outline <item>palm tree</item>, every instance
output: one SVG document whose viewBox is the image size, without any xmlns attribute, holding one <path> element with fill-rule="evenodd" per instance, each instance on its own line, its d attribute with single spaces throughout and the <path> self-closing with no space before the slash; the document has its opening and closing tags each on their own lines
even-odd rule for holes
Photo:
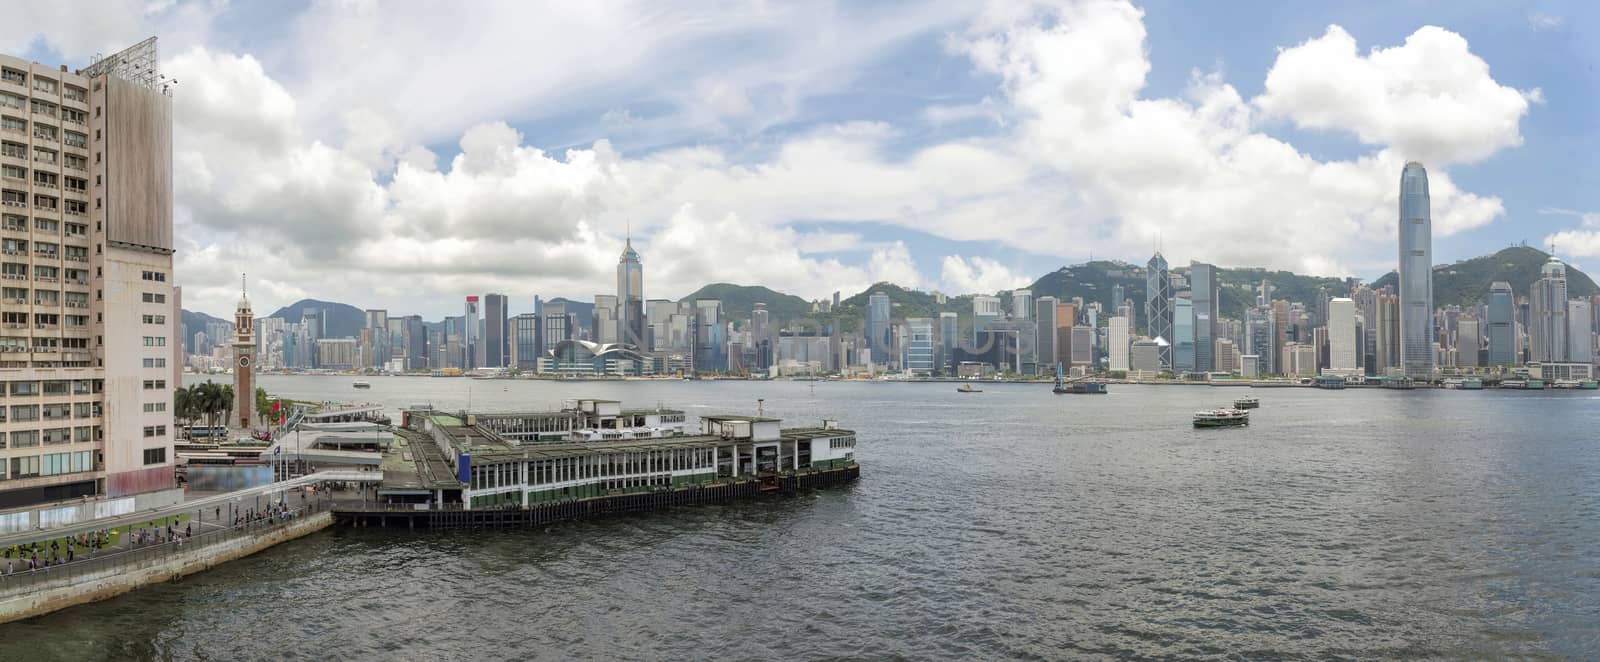
<svg viewBox="0 0 1600 662">
<path fill-rule="evenodd" d="M 208 427 L 216 428 L 216 416 L 224 411 L 229 405 L 229 400 L 223 386 L 212 381 L 208 381 L 203 384 L 197 385 L 197 404 L 198 412 L 206 416 Z"/>
<path fill-rule="evenodd" d="M 195 399 L 195 388 L 180 386 L 175 389 L 174 398 L 174 415 L 179 421 L 183 421 L 186 426 L 191 425 L 194 417 Z"/>
<path fill-rule="evenodd" d="M 263 424 L 276 421 L 271 418 L 271 401 L 265 387 L 257 387 L 255 390 L 255 407 L 257 414 Z"/>
</svg>

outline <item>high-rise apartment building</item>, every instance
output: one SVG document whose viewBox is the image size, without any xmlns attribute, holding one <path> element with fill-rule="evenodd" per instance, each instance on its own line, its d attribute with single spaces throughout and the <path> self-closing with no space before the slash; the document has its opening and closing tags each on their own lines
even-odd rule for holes
<svg viewBox="0 0 1600 662">
<path fill-rule="evenodd" d="M 1529 361 L 1546 362 L 1567 362 L 1569 346 L 1567 310 L 1568 306 L 1567 283 L 1564 265 L 1552 255 L 1541 268 L 1541 278 L 1530 287 L 1529 330 Z"/>
<path fill-rule="evenodd" d="M 1431 251 L 1431 218 L 1429 188 L 1426 170 L 1420 163 L 1410 162 L 1405 165 L 1400 182 L 1399 209 L 1399 264 L 1398 268 L 1400 343 L 1400 364 L 1405 376 L 1431 379 L 1434 366 L 1433 301 Z"/>
<path fill-rule="evenodd" d="M 514 317 L 510 326 L 513 330 L 512 355 L 509 365 L 523 372 L 537 372 L 537 360 L 541 354 L 540 329 L 540 316 L 533 313 L 524 313 Z"/>
<path fill-rule="evenodd" d="M 3 275 L 7 278 L 0 306 L 7 328 L 0 345 L 8 417 L 0 425 L 0 509 L 88 497 L 114 498 L 141 493 L 162 493 L 146 503 L 182 499 L 174 489 L 173 438 L 174 346 L 182 342 L 174 308 L 171 133 L 171 103 L 152 38 L 76 72 L 0 55 L 0 228 L 4 233 Z"/>
<path fill-rule="evenodd" d="M 1172 356 L 1170 344 L 1173 340 L 1173 322 L 1172 299 L 1173 291 L 1168 272 L 1168 265 L 1161 253 L 1157 252 L 1147 263 L 1146 318 L 1148 327 L 1147 335 L 1156 341 L 1162 369 L 1172 369 Z"/>
<path fill-rule="evenodd" d="M 1214 354 L 1217 334 L 1218 309 L 1220 294 L 1217 269 L 1214 265 L 1192 261 L 1190 270 L 1191 296 L 1193 308 L 1194 358 L 1195 371 L 1206 372 L 1216 370 Z"/>
</svg>

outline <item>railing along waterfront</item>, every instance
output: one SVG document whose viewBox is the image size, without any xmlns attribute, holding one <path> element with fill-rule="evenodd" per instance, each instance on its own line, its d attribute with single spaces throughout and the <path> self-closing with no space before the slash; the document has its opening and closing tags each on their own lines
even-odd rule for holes
<svg viewBox="0 0 1600 662">
<path fill-rule="evenodd" d="M 129 541 L 130 549 L 96 555 L 91 558 L 79 558 L 71 562 L 34 569 L 17 569 L 9 574 L 0 566 L 0 599 L 26 592 L 75 584 L 86 577 L 98 575 L 114 568 L 125 572 L 169 561 L 178 554 L 192 552 L 213 545 L 245 537 L 256 536 L 290 526 L 311 515 L 333 509 L 333 504 L 321 498 L 289 510 L 288 517 L 266 518 L 247 521 L 222 529 L 198 533 L 179 541 L 139 544 L 131 542 L 132 530 L 123 532 L 124 539 Z M 0 562 L 25 563 L 23 558 L 0 558 Z"/>
</svg>

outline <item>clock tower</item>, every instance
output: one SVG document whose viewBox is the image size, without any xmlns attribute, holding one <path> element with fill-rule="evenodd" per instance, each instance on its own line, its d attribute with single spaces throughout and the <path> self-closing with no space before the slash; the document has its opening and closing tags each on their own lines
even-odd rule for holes
<svg viewBox="0 0 1600 662">
<path fill-rule="evenodd" d="M 253 364 L 255 357 L 255 340 L 253 332 L 253 314 L 244 287 L 244 277 L 241 275 L 241 298 L 238 303 L 235 315 L 236 336 L 233 342 L 234 356 L 233 372 L 234 376 L 235 411 L 238 417 L 238 427 L 242 429 L 251 429 L 255 399 L 253 376 Z"/>
</svg>

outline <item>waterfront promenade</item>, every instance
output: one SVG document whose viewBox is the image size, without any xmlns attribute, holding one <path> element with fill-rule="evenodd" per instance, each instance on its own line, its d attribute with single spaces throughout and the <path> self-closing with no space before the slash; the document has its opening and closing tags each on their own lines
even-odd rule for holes
<svg viewBox="0 0 1600 662">
<path fill-rule="evenodd" d="M 53 529 L 16 533 L 0 539 L 0 623 L 35 616 L 77 604 L 103 599 L 143 586 L 185 576 L 327 527 L 334 522 L 330 513 L 336 506 L 361 504 L 361 492 L 327 490 L 331 484 L 363 484 L 382 480 L 379 472 L 327 471 L 239 491 L 195 498 L 167 507 Z M 106 545 L 70 554 L 66 552 L 81 535 L 100 536 Z"/>
</svg>

